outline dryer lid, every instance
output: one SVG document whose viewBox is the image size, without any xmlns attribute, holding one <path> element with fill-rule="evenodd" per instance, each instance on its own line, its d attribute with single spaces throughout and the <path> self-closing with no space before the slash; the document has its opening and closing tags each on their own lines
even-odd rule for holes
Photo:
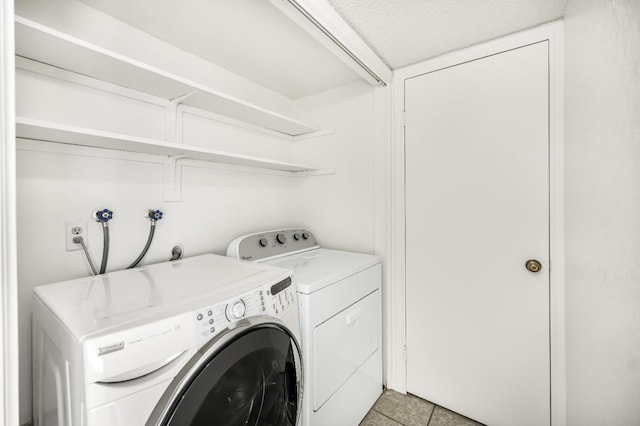
<svg viewBox="0 0 640 426">
<path fill-rule="evenodd" d="M 380 258 L 374 255 L 319 248 L 318 249 L 263 262 L 263 263 L 293 270 L 297 291 L 304 294 L 310 294 L 377 264 L 381 262 Z"/>
</svg>

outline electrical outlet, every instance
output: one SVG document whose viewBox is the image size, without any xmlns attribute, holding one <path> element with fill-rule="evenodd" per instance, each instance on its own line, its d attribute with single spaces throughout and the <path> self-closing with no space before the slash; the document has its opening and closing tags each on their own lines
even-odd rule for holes
<svg viewBox="0 0 640 426">
<path fill-rule="evenodd" d="M 65 237 L 66 251 L 73 251 L 82 249 L 81 245 L 73 242 L 73 238 L 78 237 L 82 237 L 88 246 L 87 221 L 78 219 L 79 220 L 72 220 L 65 222 Z"/>
</svg>

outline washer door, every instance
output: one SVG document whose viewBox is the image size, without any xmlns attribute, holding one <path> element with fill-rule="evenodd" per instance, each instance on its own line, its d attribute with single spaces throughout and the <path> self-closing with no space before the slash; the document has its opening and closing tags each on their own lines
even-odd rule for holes
<svg viewBox="0 0 640 426">
<path fill-rule="evenodd" d="M 293 426 L 297 424 L 302 401 L 302 367 L 298 342 L 289 330 L 272 318 L 261 317 L 242 320 L 237 326 L 209 342 L 189 361 L 168 387 L 147 422 L 147 426 L 209 426 L 214 424 L 229 426 L 238 425 Z"/>
</svg>

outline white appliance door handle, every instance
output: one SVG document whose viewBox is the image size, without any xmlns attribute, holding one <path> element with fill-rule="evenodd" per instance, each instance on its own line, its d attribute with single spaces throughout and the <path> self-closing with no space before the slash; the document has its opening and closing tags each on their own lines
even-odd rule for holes
<svg viewBox="0 0 640 426">
<path fill-rule="evenodd" d="M 356 322 L 360 317 L 361 309 L 358 307 L 353 310 L 346 315 L 346 322 L 347 326 L 349 326 Z"/>
<path fill-rule="evenodd" d="M 188 351 L 188 350 L 173 355 L 167 358 L 120 374 L 97 382 L 101 384 L 115 384 L 129 381 L 147 376 L 175 363 L 185 355 Z"/>
</svg>

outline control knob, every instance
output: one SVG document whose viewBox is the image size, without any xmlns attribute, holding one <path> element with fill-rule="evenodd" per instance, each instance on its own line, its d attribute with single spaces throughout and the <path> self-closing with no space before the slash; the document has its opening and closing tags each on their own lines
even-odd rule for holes
<svg viewBox="0 0 640 426">
<path fill-rule="evenodd" d="M 302 238 L 305 240 L 309 239 L 309 235 L 310 236 L 308 232 L 303 232 L 302 234 Z"/>
<path fill-rule="evenodd" d="M 243 318 L 246 312 L 246 308 L 244 302 L 241 300 L 234 303 L 229 307 L 228 311 L 229 313 L 230 319 L 238 319 Z"/>
<path fill-rule="evenodd" d="M 284 244 L 286 242 L 286 238 L 285 234 L 281 233 L 280 233 L 276 235 L 276 241 L 280 244 Z"/>
<path fill-rule="evenodd" d="M 294 241 L 295 239 L 296 241 L 300 240 L 301 237 L 299 233 L 298 234 L 297 232 L 293 234 Z"/>
<path fill-rule="evenodd" d="M 262 247 L 266 247 L 268 244 L 268 240 L 265 238 L 260 238 L 259 241 L 259 245 Z"/>
</svg>

